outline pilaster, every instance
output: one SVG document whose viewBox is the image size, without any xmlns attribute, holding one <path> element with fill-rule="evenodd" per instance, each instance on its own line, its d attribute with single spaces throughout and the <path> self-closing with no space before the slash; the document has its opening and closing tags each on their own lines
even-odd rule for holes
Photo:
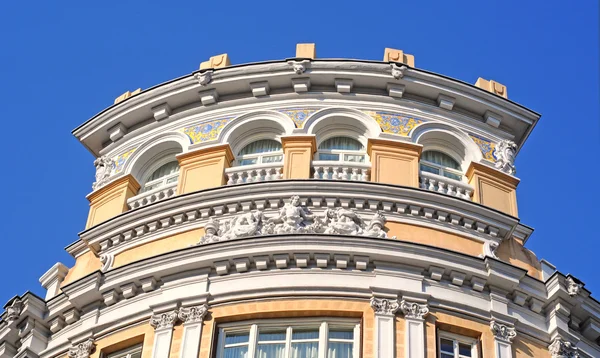
<svg viewBox="0 0 600 358">
<path fill-rule="evenodd" d="M 518 217 L 518 213 L 516 195 L 516 188 L 519 183 L 519 179 L 496 169 L 473 161 L 466 172 L 469 184 L 474 187 L 473 201 L 498 210 L 513 216 Z"/>
<path fill-rule="evenodd" d="M 374 333 L 374 358 L 391 358 L 395 357 L 395 314 L 400 308 L 400 304 L 397 298 L 383 298 L 371 297 L 370 304 L 374 311 L 375 316 Z"/>
<path fill-rule="evenodd" d="M 512 358 L 512 341 L 517 335 L 515 328 L 511 326 L 497 322 L 498 321 L 492 321 L 490 324 L 490 328 L 494 336 L 495 356 L 497 358 Z"/>
<path fill-rule="evenodd" d="M 174 325 L 178 318 L 178 310 L 174 310 L 156 314 L 151 317 L 150 322 L 151 326 L 155 329 L 154 343 L 152 353 L 152 358 L 169 358 Z"/>
<path fill-rule="evenodd" d="M 291 136 L 281 137 L 282 144 L 284 155 L 284 162 L 283 179 L 311 179 L 311 164 L 314 154 L 316 151 L 316 140 L 314 135 L 299 135 L 295 136 Z"/>
<path fill-rule="evenodd" d="M 429 313 L 427 303 L 405 300 L 403 299 L 400 304 L 400 309 L 402 310 L 406 324 L 405 329 L 405 358 L 425 358 L 425 328 L 424 324 L 425 320 L 425 316 Z"/>
<path fill-rule="evenodd" d="M 370 157 L 371 163 L 371 181 L 375 182 L 399 185 L 419 188 L 419 161 L 422 150 L 422 146 L 417 144 L 401 141 L 382 139 L 369 138 L 368 143 L 367 152 Z"/>
<path fill-rule="evenodd" d="M 204 189 L 218 187 L 224 185 L 226 182 L 224 170 L 230 167 L 234 157 L 229 144 L 223 144 L 204 148 L 178 155 L 177 157 L 180 166 L 177 193 L 182 194 L 196 191 Z"/>
<path fill-rule="evenodd" d="M 180 308 L 178 315 L 179 320 L 183 321 L 183 335 L 179 357 L 182 358 L 197 358 L 199 353 L 203 321 L 208 311 L 208 306 L 205 304 L 186 308 Z"/>
<path fill-rule="evenodd" d="M 131 175 L 126 175 L 98 189 L 87 196 L 90 203 L 90 210 L 86 226 L 86 229 L 96 225 L 128 210 L 127 200 L 137 194 L 140 186 L 136 179 Z"/>
</svg>

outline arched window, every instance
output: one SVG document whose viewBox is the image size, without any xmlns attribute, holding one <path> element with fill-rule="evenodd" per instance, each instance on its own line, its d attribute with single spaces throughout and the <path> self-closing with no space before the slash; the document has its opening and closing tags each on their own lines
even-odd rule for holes
<svg viewBox="0 0 600 358">
<path fill-rule="evenodd" d="M 353 138 L 338 136 L 327 139 L 320 143 L 318 149 L 318 160 L 327 161 L 336 161 L 351 162 L 364 163 L 366 155 L 364 146 L 358 141 Z"/>
<path fill-rule="evenodd" d="M 179 173 L 179 164 L 177 160 L 174 160 L 162 165 L 157 169 L 153 171 L 147 178 L 144 184 L 143 191 L 144 192 L 159 188 L 164 186 L 168 184 L 177 182 Z"/>
<path fill-rule="evenodd" d="M 238 153 L 237 158 L 238 165 L 242 166 L 246 165 L 276 163 L 283 160 L 282 146 L 280 142 L 270 139 L 263 139 L 251 143 L 242 148 Z"/>
<path fill-rule="evenodd" d="M 421 157 L 420 166 L 421 171 L 427 172 L 443 176 L 460 181 L 462 180 L 462 172 L 460 164 L 454 159 L 448 155 L 439 151 L 430 150 L 422 153 Z"/>
</svg>

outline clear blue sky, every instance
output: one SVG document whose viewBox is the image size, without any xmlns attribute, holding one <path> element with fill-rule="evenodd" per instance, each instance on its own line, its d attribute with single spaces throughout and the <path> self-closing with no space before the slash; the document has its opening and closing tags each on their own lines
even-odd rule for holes
<svg viewBox="0 0 600 358">
<path fill-rule="evenodd" d="M 316 42 L 318 57 L 339 57 L 381 60 L 385 47 L 398 48 L 415 55 L 417 67 L 474 83 L 479 76 L 507 84 L 509 98 L 542 114 L 542 118 L 517 159 L 519 212 L 523 223 L 536 229 L 527 246 L 540 257 L 554 263 L 563 273 L 574 273 L 600 299 L 599 173 L 598 162 L 599 134 L 598 1 L 380 1 L 302 1 L 263 2 L 143 1 L 4 1 L 0 9 L 0 117 L 4 135 L 0 145 L 5 159 L 1 188 L 0 304 L 28 289 L 40 295 L 45 294 L 37 279 L 58 260 L 70 267 L 74 261 L 64 250 L 84 227 L 88 211 L 87 195 L 94 179 L 93 156 L 70 134 L 71 130 L 108 106 L 124 91 L 149 87 L 196 70 L 201 62 L 216 54 L 227 52 L 235 64 L 294 56 L 296 42 Z"/>
</svg>

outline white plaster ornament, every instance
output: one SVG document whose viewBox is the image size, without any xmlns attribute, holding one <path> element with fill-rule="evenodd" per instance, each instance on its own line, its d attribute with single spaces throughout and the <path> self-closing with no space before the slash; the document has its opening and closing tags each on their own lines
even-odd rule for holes
<svg viewBox="0 0 600 358">
<path fill-rule="evenodd" d="M 496 159 L 495 167 L 500 170 L 508 174 L 512 175 L 516 174 L 516 169 L 514 165 L 515 158 L 516 154 L 517 146 L 515 142 L 508 140 L 501 140 L 496 146 L 493 154 Z"/>
<path fill-rule="evenodd" d="M 175 309 L 175 311 L 166 312 L 158 314 L 152 316 L 150 320 L 150 325 L 155 328 L 155 330 L 163 329 L 168 328 L 172 328 L 178 319 L 179 311 Z"/>
<path fill-rule="evenodd" d="M 389 299 L 372 297 L 370 301 L 370 305 L 375 312 L 377 314 L 394 315 L 400 308 L 400 304 L 397 299 Z"/>
<path fill-rule="evenodd" d="M 405 318 L 419 319 L 423 319 L 429 312 L 427 304 L 421 304 L 414 302 L 410 302 L 403 300 L 400 304 L 400 308 L 404 314 Z"/>
<path fill-rule="evenodd" d="M 12 302 L 11 305 L 6 308 L 6 321 L 10 323 L 11 322 L 16 320 L 19 318 L 23 308 L 23 304 L 21 300 L 19 298 L 15 298 Z"/>
<path fill-rule="evenodd" d="M 108 183 L 111 173 L 115 165 L 113 160 L 104 156 L 101 156 L 94 161 L 94 165 L 96 169 L 95 177 L 96 181 L 92 185 L 92 189 L 95 190 Z"/>
<path fill-rule="evenodd" d="M 391 73 L 394 78 L 398 80 L 399 79 L 403 78 L 405 74 L 405 71 L 409 68 L 405 65 L 399 66 L 395 63 L 392 63 L 391 66 Z"/>
<path fill-rule="evenodd" d="M 186 308 L 180 308 L 178 315 L 179 320 L 185 323 L 198 323 L 202 322 L 208 311 L 208 306 L 204 304 L 204 305 L 197 306 Z"/>
<path fill-rule="evenodd" d="M 492 321 L 490 324 L 490 328 L 495 337 L 500 340 L 511 343 L 514 338 L 515 338 L 517 334 L 515 328 Z"/>
<path fill-rule="evenodd" d="M 94 350 L 95 346 L 94 341 L 90 338 L 85 341 L 80 343 L 73 347 L 69 349 L 68 356 L 70 358 L 88 358 Z"/>
<path fill-rule="evenodd" d="M 567 286 L 567 291 L 569 295 L 569 296 L 573 297 L 579 294 L 580 290 L 583 286 L 581 283 L 576 282 L 573 278 L 569 276 L 566 280 Z"/>
<path fill-rule="evenodd" d="M 559 337 L 554 339 L 553 343 L 549 347 L 549 351 L 553 358 L 576 358 L 580 356 L 577 352 L 577 348 L 569 341 L 565 341 Z"/>
<path fill-rule="evenodd" d="M 213 71 L 212 70 L 208 70 L 200 73 L 196 73 L 194 76 L 198 82 L 201 86 L 205 86 L 211 83 L 212 81 L 212 75 Z"/>
</svg>

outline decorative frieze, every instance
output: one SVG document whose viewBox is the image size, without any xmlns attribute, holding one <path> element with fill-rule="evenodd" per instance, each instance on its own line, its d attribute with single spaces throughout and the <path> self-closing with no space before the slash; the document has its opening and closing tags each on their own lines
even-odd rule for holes
<svg viewBox="0 0 600 358">
<path fill-rule="evenodd" d="M 423 319 L 429 313 L 429 309 L 427 304 L 405 301 L 407 300 L 402 300 L 400 304 L 400 308 L 404 314 L 405 318 L 418 319 Z"/>
<path fill-rule="evenodd" d="M 559 337 L 556 337 L 548 349 L 553 358 L 575 358 L 579 357 L 576 347 L 570 342 L 566 341 Z"/>
<path fill-rule="evenodd" d="M 400 304 L 398 300 L 394 299 L 381 298 L 371 297 L 370 304 L 376 314 L 387 315 L 394 315 L 400 308 Z"/>
<path fill-rule="evenodd" d="M 172 328 L 176 322 L 178 318 L 179 311 L 175 310 L 175 311 L 166 312 L 158 314 L 153 315 L 150 320 L 150 325 L 157 330 L 163 329 Z"/>
<path fill-rule="evenodd" d="M 80 343 L 73 347 L 69 349 L 68 356 L 70 358 L 89 358 L 91 354 L 95 348 L 94 340 L 90 338 L 85 341 Z"/>
<path fill-rule="evenodd" d="M 185 324 L 194 323 L 198 323 L 202 322 L 208 311 L 208 306 L 204 304 L 204 305 L 197 306 L 185 308 L 181 307 L 178 313 L 178 318 Z"/>
<path fill-rule="evenodd" d="M 517 334 L 515 328 L 499 323 L 493 320 L 490 324 L 490 328 L 496 339 L 506 342 L 511 343 L 514 338 L 515 338 Z"/>
</svg>

